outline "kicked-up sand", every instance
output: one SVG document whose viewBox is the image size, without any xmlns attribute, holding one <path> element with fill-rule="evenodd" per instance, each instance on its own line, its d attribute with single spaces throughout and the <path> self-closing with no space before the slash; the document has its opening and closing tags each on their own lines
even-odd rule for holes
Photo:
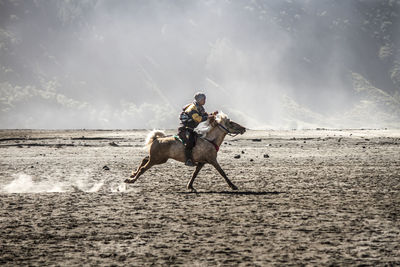
<svg viewBox="0 0 400 267">
<path fill-rule="evenodd" d="M 321 130 L 294 131 L 248 131 L 243 136 L 227 137 L 218 154 L 219 162 L 233 183 L 240 189 L 233 192 L 213 167 L 207 164 L 201 171 L 194 184 L 197 193 L 190 193 L 185 187 L 194 169 L 172 160 L 150 169 L 133 185 L 122 183 L 147 153 L 142 147 L 147 131 L 143 130 L 123 131 L 56 131 L 0 130 L 0 264 L 5 266 L 82 265 L 125 265 L 142 266 L 146 265 L 225 266 L 307 265 L 400 265 L 400 130 Z"/>
</svg>

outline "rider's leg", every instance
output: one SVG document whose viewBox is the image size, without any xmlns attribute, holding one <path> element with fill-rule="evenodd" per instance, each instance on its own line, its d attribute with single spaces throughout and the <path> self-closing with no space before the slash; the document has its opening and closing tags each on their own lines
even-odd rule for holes
<svg viewBox="0 0 400 267">
<path fill-rule="evenodd" d="M 187 129 L 186 136 L 187 134 L 187 141 L 185 147 L 185 154 L 186 160 L 185 165 L 190 166 L 194 166 L 194 163 L 192 157 L 192 150 L 195 144 L 195 135 L 192 129 Z"/>
<path fill-rule="evenodd" d="M 192 158 L 192 150 L 187 147 L 185 147 L 185 159 L 186 157 L 185 165 L 190 166 L 194 166 L 194 164 Z"/>
</svg>

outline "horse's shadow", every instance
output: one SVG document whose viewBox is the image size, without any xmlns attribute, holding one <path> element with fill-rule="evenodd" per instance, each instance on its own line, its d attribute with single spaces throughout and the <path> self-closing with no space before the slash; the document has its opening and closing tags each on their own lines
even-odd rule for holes
<svg viewBox="0 0 400 267">
<path fill-rule="evenodd" d="M 270 191 L 182 191 L 176 193 L 183 194 L 206 194 L 204 195 L 211 194 L 230 195 L 276 195 L 281 194 L 286 192 Z"/>
</svg>

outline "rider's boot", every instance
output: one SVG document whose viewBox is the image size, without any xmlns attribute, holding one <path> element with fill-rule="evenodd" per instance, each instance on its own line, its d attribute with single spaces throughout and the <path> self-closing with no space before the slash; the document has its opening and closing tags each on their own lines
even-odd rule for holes
<svg viewBox="0 0 400 267">
<path fill-rule="evenodd" d="M 192 151 L 189 149 L 185 149 L 185 155 L 186 159 L 185 164 L 187 166 L 195 166 L 194 162 L 193 164 L 192 155 Z"/>
</svg>

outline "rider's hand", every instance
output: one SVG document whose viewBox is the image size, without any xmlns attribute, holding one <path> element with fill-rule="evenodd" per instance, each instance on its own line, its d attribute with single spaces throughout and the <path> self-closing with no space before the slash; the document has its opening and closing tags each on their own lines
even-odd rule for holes
<svg viewBox="0 0 400 267">
<path fill-rule="evenodd" d="M 212 113 L 214 116 L 218 114 L 218 111 L 215 111 Z"/>
</svg>

